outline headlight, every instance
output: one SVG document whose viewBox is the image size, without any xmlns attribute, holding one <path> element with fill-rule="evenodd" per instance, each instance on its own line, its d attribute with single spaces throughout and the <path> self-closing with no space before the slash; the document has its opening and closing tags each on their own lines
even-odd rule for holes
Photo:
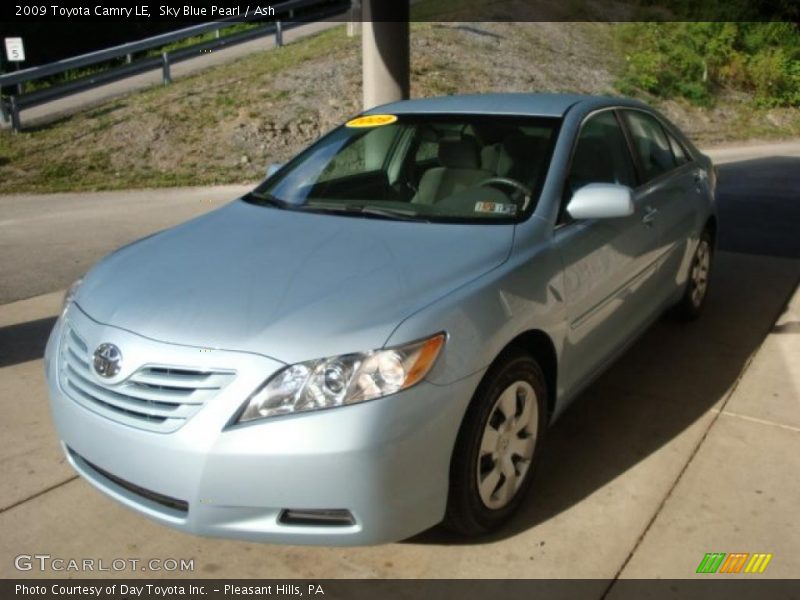
<svg viewBox="0 0 800 600">
<path fill-rule="evenodd" d="M 280 415 L 327 408 L 357 403 L 389 395 L 410 387 L 422 380 L 431 369 L 445 342 L 445 335 L 441 333 L 427 339 L 392 348 L 309 361 L 288 366 L 277 373 L 253 393 L 246 403 L 237 422 L 243 422 Z"/>
<path fill-rule="evenodd" d="M 62 303 L 62 308 L 61 313 L 63 317 L 67 309 L 74 299 L 75 295 L 83 280 L 83 277 L 80 277 L 69 287 L 65 293 Z"/>
</svg>

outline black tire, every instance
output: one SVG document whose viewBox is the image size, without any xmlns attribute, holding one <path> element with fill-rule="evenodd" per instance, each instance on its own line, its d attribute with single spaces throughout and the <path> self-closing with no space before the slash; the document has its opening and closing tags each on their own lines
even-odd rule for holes
<svg viewBox="0 0 800 600">
<path fill-rule="evenodd" d="M 510 353 L 498 361 L 487 374 L 477 390 L 460 428 L 451 462 L 449 495 L 444 525 L 447 529 L 464 536 L 475 536 L 487 533 L 500 527 L 518 508 L 531 484 L 548 421 L 547 388 L 542 370 L 531 356 L 521 353 Z M 502 474 L 496 489 L 498 494 L 512 488 L 517 489 L 504 506 L 490 507 L 483 501 L 479 487 L 479 470 L 485 466 L 491 471 L 497 471 L 500 464 L 509 469 L 507 460 L 511 460 L 518 483 L 503 487 L 505 482 L 513 481 Z M 490 419 L 493 419 L 492 429 L 511 428 L 498 437 L 498 458 L 480 450 L 485 435 L 493 435 L 493 431 L 486 434 Z M 516 417 L 506 425 L 500 418 L 505 416 L 499 403 L 501 394 L 513 388 L 511 395 L 515 404 Z M 537 422 L 518 432 L 511 431 L 515 423 L 522 422 L 524 415 L 523 408 L 526 404 L 537 411 Z M 520 454 L 510 455 L 518 445 L 534 446 L 531 461 L 517 460 Z M 484 493 L 492 487 L 486 475 Z M 531 389 L 536 397 L 527 401 Z M 534 430 L 536 439 L 531 439 Z M 501 440 L 505 435 L 505 444 Z"/>
<path fill-rule="evenodd" d="M 684 293 L 681 299 L 675 307 L 673 313 L 679 320 L 690 321 L 695 320 L 701 315 L 706 303 L 713 262 L 713 237 L 707 228 L 701 235 L 690 266 L 689 274 Z M 702 275 L 702 290 L 698 289 L 701 283 L 697 276 L 697 269 L 702 269 L 702 263 L 705 259 L 707 256 L 707 260 L 704 277 Z"/>
</svg>

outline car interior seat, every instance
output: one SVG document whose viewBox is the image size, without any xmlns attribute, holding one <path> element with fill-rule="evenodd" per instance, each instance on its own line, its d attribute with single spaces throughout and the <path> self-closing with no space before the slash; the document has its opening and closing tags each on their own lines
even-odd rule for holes
<svg viewBox="0 0 800 600">
<path fill-rule="evenodd" d="M 507 135 L 501 142 L 485 146 L 481 152 L 481 167 L 491 172 L 496 176 L 511 178 L 526 184 L 533 182 L 538 175 L 538 170 L 541 166 L 541 156 L 545 149 L 548 140 L 519 133 Z"/>
<path fill-rule="evenodd" d="M 420 180 L 417 192 L 412 199 L 413 203 L 431 204 L 460 191 L 474 186 L 481 181 L 492 176 L 492 172 L 481 168 L 478 145 L 474 137 L 466 136 L 459 139 L 441 140 L 438 149 L 438 159 L 440 166 L 429 169 L 425 172 Z"/>
<path fill-rule="evenodd" d="M 655 141 L 649 138 L 645 138 L 640 146 L 643 146 L 644 168 L 645 174 L 648 179 L 656 176 L 661 173 L 665 172 L 675 166 L 674 158 L 671 149 L 662 147 Z"/>
</svg>

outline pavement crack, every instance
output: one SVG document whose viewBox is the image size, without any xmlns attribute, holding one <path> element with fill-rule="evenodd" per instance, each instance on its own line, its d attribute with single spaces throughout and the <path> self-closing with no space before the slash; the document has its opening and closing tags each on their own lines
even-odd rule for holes
<svg viewBox="0 0 800 600">
<path fill-rule="evenodd" d="M 779 423 L 772 421 L 758 418 L 730 411 L 720 411 L 723 415 L 755 423 L 779 428 L 798 433 L 800 433 L 800 427 Z"/>
<path fill-rule="evenodd" d="M 66 484 L 79 478 L 78 474 L 51 486 L 19 501 L 15 502 L 8 506 L 0 508 L 0 515 L 27 502 L 35 499 L 47 493 L 63 486 Z"/>
<path fill-rule="evenodd" d="M 711 430 L 714 426 L 749 368 L 754 358 L 763 345 L 765 338 L 755 351 L 748 357 L 735 382 L 729 389 L 724 397 L 722 405 L 717 409 L 709 410 L 714 416 L 693 449 L 691 454 L 671 485 L 668 491 L 660 503 L 629 553 L 601 596 L 599 600 L 606 600 L 614 586 L 642 543 L 686 472 L 706 440 Z"/>
<path fill-rule="evenodd" d="M 710 432 L 722 414 L 726 414 L 756 421 L 759 420 L 734 413 L 725 410 L 731 398 L 738 388 L 743 378 L 748 371 L 753 361 L 765 344 L 775 325 L 787 310 L 800 285 L 800 278 L 798 278 L 781 305 L 781 309 L 772 320 L 773 326 L 766 330 L 760 343 L 754 351 L 749 355 L 732 386 L 728 390 L 720 406 L 708 410 L 714 415 L 693 450 L 686 463 L 678 474 L 664 497 L 634 545 L 600 597 L 600 600 L 606 600 L 614 586 L 640 546 L 691 464 L 706 440 Z M 794 430 L 798 429 L 791 426 L 786 426 L 766 421 L 763 423 Z"/>
</svg>

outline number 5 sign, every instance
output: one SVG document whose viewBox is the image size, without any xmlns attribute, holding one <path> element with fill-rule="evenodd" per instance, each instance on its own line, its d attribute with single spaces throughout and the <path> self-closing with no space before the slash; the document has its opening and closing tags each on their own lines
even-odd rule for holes
<svg viewBox="0 0 800 600">
<path fill-rule="evenodd" d="M 20 37 L 4 38 L 7 59 L 11 62 L 21 62 L 25 61 L 25 55 L 23 41 Z"/>
</svg>

